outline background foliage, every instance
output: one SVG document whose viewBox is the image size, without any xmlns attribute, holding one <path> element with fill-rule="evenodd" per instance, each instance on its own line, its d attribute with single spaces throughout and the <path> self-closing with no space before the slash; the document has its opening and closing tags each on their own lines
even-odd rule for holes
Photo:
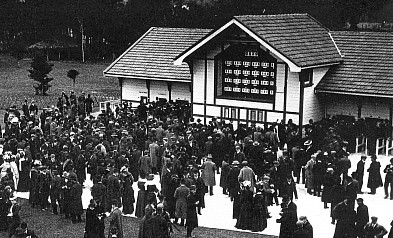
<svg viewBox="0 0 393 238">
<path fill-rule="evenodd" d="M 368 20 L 374 16 L 378 16 L 377 12 L 392 0 L 1 0 L 0 5 L 0 51 L 8 51 L 19 57 L 22 48 L 40 41 L 57 40 L 76 43 L 81 45 L 81 33 L 82 27 L 86 38 L 86 51 L 87 59 L 92 60 L 112 59 L 121 53 L 151 26 L 217 28 L 235 15 L 250 14 L 305 13 L 309 13 L 324 25 L 333 30 L 342 29 L 348 21 L 353 26 L 361 20 Z"/>
</svg>

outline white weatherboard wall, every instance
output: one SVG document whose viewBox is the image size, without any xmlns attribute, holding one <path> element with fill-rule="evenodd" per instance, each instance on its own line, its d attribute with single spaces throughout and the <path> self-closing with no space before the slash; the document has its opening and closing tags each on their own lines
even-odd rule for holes
<svg viewBox="0 0 393 238">
<path fill-rule="evenodd" d="M 356 101 L 350 98 L 334 97 L 336 98 L 332 98 L 326 102 L 326 111 L 327 115 L 331 116 L 332 115 L 344 115 L 357 117 L 358 110 L 357 103 Z"/>
<path fill-rule="evenodd" d="M 178 99 L 183 100 L 191 101 L 191 97 L 190 86 L 191 83 L 187 83 L 173 82 L 172 84 L 171 99 L 174 101 Z"/>
<path fill-rule="evenodd" d="M 285 79 L 285 65 L 283 64 L 277 64 L 276 82 L 275 109 L 276 110 L 283 111 L 284 109 L 284 93 Z"/>
<path fill-rule="evenodd" d="M 299 73 L 296 73 L 288 71 L 287 88 L 287 111 L 294 112 L 299 112 L 300 96 L 300 90 Z"/>
<path fill-rule="evenodd" d="M 367 117 L 383 119 L 389 119 L 389 104 L 385 103 L 386 102 L 370 101 L 365 101 L 363 100 L 362 104 L 361 113 L 361 117 L 365 118 Z"/>
<path fill-rule="evenodd" d="M 141 96 L 148 97 L 148 89 L 147 89 L 145 80 L 139 79 L 135 79 L 125 78 L 123 79 L 122 96 L 122 100 L 140 101 Z"/>
<path fill-rule="evenodd" d="M 322 104 L 315 93 L 314 88 L 318 85 L 320 81 L 327 72 L 329 69 L 329 67 L 320 67 L 322 68 L 317 68 L 313 69 L 313 86 L 305 88 L 304 91 L 304 98 L 303 117 L 303 121 L 304 123 L 308 123 L 309 119 L 313 119 L 314 121 L 318 121 L 322 119 L 324 115 L 323 109 L 323 105 Z"/>
<path fill-rule="evenodd" d="M 169 99 L 169 93 L 168 89 L 167 82 L 163 81 L 155 81 L 151 80 L 150 83 L 150 101 L 157 101 L 157 98 L 164 98 Z"/>
</svg>

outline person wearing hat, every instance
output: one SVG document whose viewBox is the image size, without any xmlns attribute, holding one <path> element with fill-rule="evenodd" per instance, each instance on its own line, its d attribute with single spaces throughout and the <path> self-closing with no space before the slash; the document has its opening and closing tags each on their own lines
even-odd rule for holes
<svg viewBox="0 0 393 238">
<path fill-rule="evenodd" d="M 282 210 L 280 214 L 281 218 L 276 220 L 277 223 L 280 223 L 280 233 L 279 237 L 293 237 L 293 234 L 296 229 L 296 222 L 298 221 L 297 212 L 297 208 L 296 204 L 292 202 L 291 198 L 287 196 L 284 196 L 282 200 Z"/>
<path fill-rule="evenodd" d="M 180 226 L 184 226 L 185 219 L 187 218 L 187 197 L 188 197 L 190 193 L 190 189 L 184 185 L 186 181 L 183 177 L 180 181 L 180 186 L 175 190 L 174 197 L 176 200 L 176 209 L 175 214 L 176 218 L 176 222 L 177 224 L 179 217 L 181 220 Z"/>
<path fill-rule="evenodd" d="M 378 219 L 376 216 L 372 216 L 371 218 L 371 222 L 367 223 L 364 228 L 365 238 L 381 238 L 387 234 L 388 232 L 383 226 L 377 223 Z"/>
<path fill-rule="evenodd" d="M 99 208 L 98 210 L 97 208 L 97 204 L 95 200 L 91 199 L 87 209 L 86 210 L 86 220 L 84 237 L 87 238 L 102 238 L 104 237 L 104 233 L 102 229 L 100 229 L 103 222 L 103 219 L 106 217 L 105 214 L 100 214 Z"/>
<path fill-rule="evenodd" d="M 250 181 L 251 184 L 250 185 L 249 189 L 252 191 L 254 191 L 255 185 L 255 174 L 253 170 L 248 166 L 248 162 L 246 160 L 242 162 L 242 167 L 239 173 L 238 180 L 240 182 L 246 181 Z"/>
<path fill-rule="evenodd" d="M 299 221 L 301 221 L 303 225 L 303 227 L 307 232 L 309 238 L 313 238 L 313 227 L 309 221 L 306 216 L 300 216 L 299 219 Z"/>
<path fill-rule="evenodd" d="M 362 155 L 360 159 L 357 164 L 356 175 L 357 175 L 356 178 L 358 180 L 359 184 L 359 188 L 358 193 L 360 194 L 363 192 L 361 192 L 363 185 L 363 181 L 365 165 L 365 160 L 366 162 L 367 157 L 366 155 Z"/>
<path fill-rule="evenodd" d="M 156 212 L 153 213 L 153 218 L 154 216 L 155 223 L 159 225 L 157 231 L 158 234 L 163 238 L 170 238 L 170 233 L 174 232 L 173 231 L 172 224 L 169 213 L 165 210 L 164 205 L 163 203 L 158 203 L 156 208 Z M 160 237 L 158 236 L 157 236 L 155 237 Z"/>
<path fill-rule="evenodd" d="M 380 168 L 381 168 L 380 162 L 377 161 L 377 157 L 375 154 L 371 156 L 371 163 L 368 169 L 366 170 L 369 172 L 369 176 L 367 186 L 372 191 L 368 194 L 375 194 L 378 187 L 382 187 L 383 185 L 381 176 L 380 172 Z"/>
<path fill-rule="evenodd" d="M 192 237 L 192 232 L 197 226 L 198 228 L 198 220 L 197 209 L 196 209 L 199 203 L 199 201 L 196 195 L 196 187 L 195 185 L 191 185 L 190 188 L 190 192 L 187 198 L 187 216 L 186 223 L 185 225 L 187 230 L 187 234 L 186 237 Z"/>
<path fill-rule="evenodd" d="M 240 165 L 239 161 L 235 160 L 234 160 L 228 173 L 228 179 L 227 177 L 229 195 L 232 202 L 234 199 L 234 197 L 238 195 L 240 191 L 240 185 L 238 181 L 238 177 L 241 169 L 240 169 L 239 165 Z"/>
<path fill-rule="evenodd" d="M 81 216 L 84 212 L 82 202 L 83 186 L 75 179 L 71 179 L 70 177 L 71 185 L 72 183 L 70 190 L 70 211 L 72 223 L 82 222 L 82 220 Z"/>
<path fill-rule="evenodd" d="M 212 160 L 212 156 L 213 155 L 209 154 L 206 159 L 206 160 L 202 165 L 202 177 L 206 186 L 209 188 L 209 193 L 211 197 L 213 194 L 213 186 L 217 185 L 216 184 L 215 176 L 215 172 L 217 169 L 216 165 Z"/>
<path fill-rule="evenodd" d="M 364 203 L 362 198 L 357 198 L 357 204 L 358 204 L 356 216 L 356 235 L 359 237 L 364 237 L 364 227 L 369 221 L 369 215 L 368 208 Z"/>
<path fill-rule="evenodd" d="M 113 237 L 111 236 L 113 233 L 117 234 L 116 238 L 123 238 L 123 225 L 122 227 L 123 222 L 122 213 L 120 209 L 119 208 L 119 201 L 115 199 L 114 198 L 111 202 L 111 208 L 110 213 L 106 213 L 109 223 L 109 232 L 108 237 Z"/>
<path fill-rule="evenodd" d="M 312 194 L 312 192 L 311 192 L 314 186 L 314 179 L 313 168 L 316 163 L 316 154 L 313 154 L 308 162 L 307 161 L 305 168 L 304 166 L 305 171 L 306 183 L 307 192 L 308 194 Z"/>
<path fill-rule="evenodd" d="M 233 156 L 232 161 L 234 161 L 235 160 L 240 162 L 241 163 L 246 159 L 245 156 L 244 152 L 241 151 L 241 147 L 238 143 L 235 147 L 235 152 Z"/>
<path fill-rule="evenodd" d="M 332 189 L 335 184 L 336 184 L 338 179 L 339 179 L 334 173 L 334 169 L 330 167 L 328 168 L 327 169 L 325 175 L 324 173 L 323 182 L 322 201 L 324 203 L 324 207 L 325 209 L 329 208 L 327 204 L 332 202 Z"/>
<path fill-rule="evenodd" d="M 139 173 L 141 177 L 146 177 L 147 175 L 152 173 L 152 169 L 153 165 L 152 163 L 152 159 L 149 155 L 149 150 L 145 150 L 143 154 L 143 156 L 141 156 L 138 163 L 139 167 Z"/>
<path fill-rule="evenodd" d="M 356 213 L 350 205 L 349 202 L 349 197 L 345 196 L 343 201 L 339 203 L 333 208 L 333 213 L 332 211 L 333 218 L 337 220 L 334 235 L 334 237 L 352 237 L 353 234 L 355 234 L 355 229 Z"/>
<path fill-rule="evenodd" d="M 296 228 L 294 232 L 293 233 L 293 237 L 291 238 L 310 238 L 310 236 L 309 232 L 304 226 L 304 225 L 303 221 L 300 220 L 296 222 Z"/>
<path fill-rule="evenodd" d="M 16 230 L 20 225 L 21 223 L 21 219 L 19 213 L 21 209 L 21 207 L 17 201 L 17 198 L 15 194 L 13 193 L 12 192 L 8 200 L 11 202 L 11 207 L 9 208 L 8 221 L 8 225 L 9 237 L 13 237 L 11 236 L 14 235 Z"/>
<path fill-rule="evenodd" d="M 393 158 L 390 159 L 390 164 L 387 165 L 384 170 L 384 173 L 386 173 L 385 178 L 384 184 L 385 198 L 386 200 L 390 195 L 390 200 L 393 200 Z M 389 185 L 390 187 L 390 194 L 389 191 Z"/>
</svg>

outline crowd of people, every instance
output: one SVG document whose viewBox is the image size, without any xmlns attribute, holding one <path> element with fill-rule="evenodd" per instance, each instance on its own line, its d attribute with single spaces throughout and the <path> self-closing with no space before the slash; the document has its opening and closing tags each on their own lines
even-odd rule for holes
<svg viewBox="0 0 393 238">
<path fill-rule="evenodd" d="M 204 207 L 206 194 L 214 197 L 217 173 L 222 191 L 233 203 L 233 218 L 237 220 L 235 228 L 261 232 L 267 227 L 267 219 L 271 218 L 268 206 L 281 206 L 280 218 L 276 222 L 280 223 L 280 238 L 313 237 L 313 229 L 306 216 L 297 217 L 297 207 L 293 200 L 298 198 L 296 183 L 305 183 L 309 194 L 320 197 L 326 209 L 330 202 L 332 223 L 336 223 L 335 238 L 346 237 L 374 237 L 376 218 L 368 225 L 368 212 L 366 217 L 363 201 L 356 195 L 361 192 L 364 172 L 364 156 L 359 162 L 355 173 L 348 175 L 351 164 L 348 158 L 354 134 L 349 135 L 344 128 L 345 123 L 337 118 L 325 119 L 315 123 L 311 120 L 305 127 L 305 136 L 301 135 L 302 128 L 291 122 L 266 123 L 262 126 L 254 125 L 240 125 L 235 131 L 232 122 L 218 120 L 214 118 L 206 125 L 192 118 L 189 103 L 182 101 L 163 101 L 143 103 L 134 108 L 127 102 L 112 110 L 109 104 L 98 116 L 91 116 L 94 101 L 83 93 L 78 98 L 72 91 L 71 94 L 62 93 L 56 106 L 45 107 L 40 113 L 33 101 L 28 107 L 27 100 L 22 107 L 22 114 L 15 106 L 7 110 L 4 119 L 5 128 L 1 138 L 0 155 L 1 183 L 0 228 L 9 230 L 10 238 L 20 232 L 22 222 L 18 214 L 21 206 L 13 205 L 15 192 L 30 192 L 29 202 L 32 208 L 45 210 L 50 209 L 56 215 L 61 215 L 75 223 L 81 222 L 83 213 L 82 194 L 87 170 L 93 182 L 91 189 L 92 198 L 86 211 L 85 237 L 105 237 L 105 219 L 109 220 L 108 237 L 123 237 L 122 215 L 134 215 L 141 218 L 139 238 L 169 237 L 171 232 L 185 225 L 187 237 L 191 237 Z M 379 162 L 373 154 L 368 185 L 372 193 L 382 185 Z M 392 191 L 388 194 L 388 187 L 393 185 L 393 162 L 385 168 L 386 177 L 385 182 L 386 197 L 392 199 Z M 135 182 L 138 188 L 136 193 L 132 186 Z M 355 212 L 355 200 L 360 204 Z M 160 186 L 153 182 L 159 177 Z"/>
</svg>

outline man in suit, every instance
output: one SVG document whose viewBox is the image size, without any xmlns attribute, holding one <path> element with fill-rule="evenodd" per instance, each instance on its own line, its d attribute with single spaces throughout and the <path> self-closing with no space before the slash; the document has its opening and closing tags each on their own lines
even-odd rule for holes
<svg viewBox="0 0 393 238">
<path fill-rule="evenodd" d="M 365 167 L 365 163 L 367 156 L 362 154 L 361 159 L 357 164 L 356 177 L 359 183 L 359 188 L 358 193 L 362 193 L 361 191 L 363 184 L 364 171 Z"/>
<path fill-rule="evenodd" d="M 357 200 L 358 208 L 357 206 L 356 223 L 356 233 L 357 237 L 361 238 L 364 237 L 364 226 L 369 222 L 369 218 L 368 207 L 363 203 L 363 199 L 362 198 L 358 198 Z"/>
<path fill-rule="evenodd" d="M 390 159 L 390 164 L 387 165 L 384 170 L 384 173 L 386 173 L 384 185 L 385 195 L 385 199 L 386 199 L 390 196 L 390 200 L 393 200 L 393 158 Z M 389 184 L 390 186 L 390 194 L 389 193 Z"/>
<path fill-rule="evenodd" d="M 280 228 L 280 233 L 279 237 L 282 238 L 290 238 L 294 235 L 293 234 L 296 229 L 296 224 L 298 220 L 297 213 L 297 207 L 295 203 L 293 203 L 289 197 L 284 197 L 282 203 L 282 207 L 283 207 L 281 215 L 282 216 L 281 218 L 276 220 L 277 223 L 281 223 Z"/>
<path fill-rule="evenodd" d="M 233 161 L 232 163 L 232 167 L 229 171 L 228 176 L 228 189 L 231 200 L 232 201 L 233 201 L 235 196 L 240 192 L 240 185 L 238 181 L 238 177 L 240 172 L 239 164 L 240 165 L 239 161 Z"/>
<path fill-rule="evenodd" d="M 186 217 L 187 219 L 187 198 L 190 193 L 190 189 L 185 186 L 185 180 L 183 177 L 180 182 L 180 186 L 175 190 L 174 197 L 176 200 L 176 209 L 175 213 L 176 219 L 176 223 L 177 223 L 179 218 L 181 218 L 181 222 L 180 225 L 183 226 L 184 226 Z"/>
<path fill-rule="evenodd" d="M 365 238 L 381 238 L 389 232 L 382 226 L 377 223 L 378 218 L 374 216 L 371 217 L 371 222 L 367 223 L 364 228 Z"/>
<path fill-rule="evenodd" d="M 344 200 L 344 201 L 339 203 L 334 207 L 333 212 L 333 218 L 337 220 L 335 231 L 333 238 L 351 237 L 352 234 L 354 234 L 355 222 L 355 212 L 351 206 L 349 204 L 349 197 L 345 195 Z"/>
<path fill-rule="evenodd" d="M 235 147 L 235 151 L 236 150 L 234 154 L 232 162 L 233 161 L 239 161 L 241 163 L 246 159 L 245 156 L 245 154 L 241 151 L 241 147 L 240 145 L 236 145 Z"/>
</svg>

